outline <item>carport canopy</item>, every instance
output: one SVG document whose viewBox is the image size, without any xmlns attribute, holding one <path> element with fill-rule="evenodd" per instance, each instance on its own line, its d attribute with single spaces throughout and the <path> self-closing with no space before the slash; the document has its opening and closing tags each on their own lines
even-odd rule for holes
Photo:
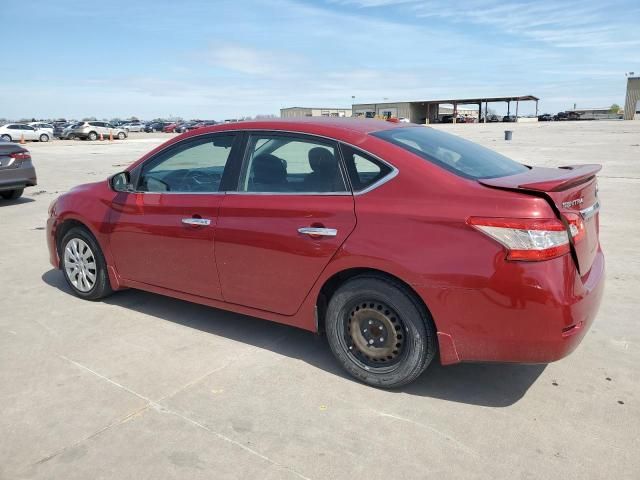
<svg viewBox="0 0 640 480">
<path fill-rule="evenodd" d="M 419 119 L 417 117 L 410 120 L 415 122 L 423 118 L 427 119 L 431 122 L 438 114 L 438 105 L 445 104 L 453 105 L 454 120 L 457 114 L 457 109 L 458 105 L 478 105 L 478 119 L 482 118 L 486 121 L 489 103 L 502 102 L 507 102 L 507 115 L 511 115 L 511 103 L 516 102 L 515 112 L 516 118 L 518 114 L 519 106 L 520 101 L 534 101 L 536 105 L 536 117 L 538 114 L 538 104 L 539 98 L 532 95 L 526 95 L 522 96 L 485 97 L 473 98 L 464 98 L 420 101 L 418 102 L 409 102 L 411 107 L 412 117 L 414 117 L 414 112 L 422 112 Z M 482 115 L 482 105 L 484 102 L 484 115 Z"/>
</svg>

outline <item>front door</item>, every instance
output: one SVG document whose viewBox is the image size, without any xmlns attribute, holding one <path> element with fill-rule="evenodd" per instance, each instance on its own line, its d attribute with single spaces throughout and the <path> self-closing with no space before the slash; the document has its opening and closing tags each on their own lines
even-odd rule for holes
<svg viewBox="0 0 640 480">
<path fill-rule="evenodd" d="M 232 134 L 211 134 L 184 140 L 159 153 L 137 168 L 132 174 L 136 187 L 136 193 L 117 193 L 112 201 L 110 217 L 110 244 L 118 273 L 126 279 L 213 299 L 222 299 L 215 260 L 214 240 L 216 235 L 218 211 L 225 194 L 220 191 L 221 181 L 230 158 L 236 136 Z"/>
<path fill-rule="evenodd" d="M 308 136 L 268 133 L 250 134 L 236 193 L 230 191 L 224 198 L 220 209 L 216 239 L 216 259 L 220 275 L 222 291 L 225 301 L 291 316 L 297 311 L 322 271 L 355 227 L 355 218 L 353 197 L 348 187 L 335 143 Z"/>
</svg>

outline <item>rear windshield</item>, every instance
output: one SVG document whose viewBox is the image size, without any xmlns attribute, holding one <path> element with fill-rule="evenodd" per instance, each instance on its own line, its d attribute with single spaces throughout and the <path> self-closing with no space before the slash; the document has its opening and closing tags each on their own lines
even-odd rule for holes
<svg viewBox="0 0 640 480">
<path fill-rule="evenodd" d="M 493 151 L 454 135 L 426 127 L 408 127 L 404 128 L 396 128 L 372 133 L 372 135 L 387 141 L 461 176 L 474 179 L 493 178 L 511 175 L 528 171 L 527 167 Z"/>
</svg>

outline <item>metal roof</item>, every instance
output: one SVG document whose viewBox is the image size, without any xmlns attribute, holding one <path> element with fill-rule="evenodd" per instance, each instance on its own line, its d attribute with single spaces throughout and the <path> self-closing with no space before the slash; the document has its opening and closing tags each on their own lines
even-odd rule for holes
<svg viewBox="0 0 640 480">
<path fill-rule="evenodd" d="M 536 101 L 540 99 L 532 95 L 526 95 L 522 96 L 489 97 L 466 98 L 460 99 L 420 100 L 422 101 L 408 101 L 386 102 L 372 102 L 357 104 L 354 105 L 368 105 L 372 104 L 379 105 L 386 105 L 404 103 L 439 104 L 477 104 L 481 102 L 498 102 L 505 101 L 503 102 L 514 101 Z"/>
</svg>

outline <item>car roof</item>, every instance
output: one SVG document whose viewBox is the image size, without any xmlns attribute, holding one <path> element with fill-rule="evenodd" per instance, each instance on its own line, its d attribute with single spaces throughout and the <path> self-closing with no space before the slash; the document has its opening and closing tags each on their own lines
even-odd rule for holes
<svg viewBox="0 0 640 480">
<path fill-rule="evenodd" d="M 415 126 L 409 123 L 395 123 L 374 119 L 323 117 L 305 117 L 292 119 L 274 119 L 243 121 L 226 123 L 207 127 L 197 130 L 199 136 L 204 133 L 235 130 L 274 130 L 313 134 L 335 138 L 339 138 L 364 136 L 377 131 Z"/>
</svg>

